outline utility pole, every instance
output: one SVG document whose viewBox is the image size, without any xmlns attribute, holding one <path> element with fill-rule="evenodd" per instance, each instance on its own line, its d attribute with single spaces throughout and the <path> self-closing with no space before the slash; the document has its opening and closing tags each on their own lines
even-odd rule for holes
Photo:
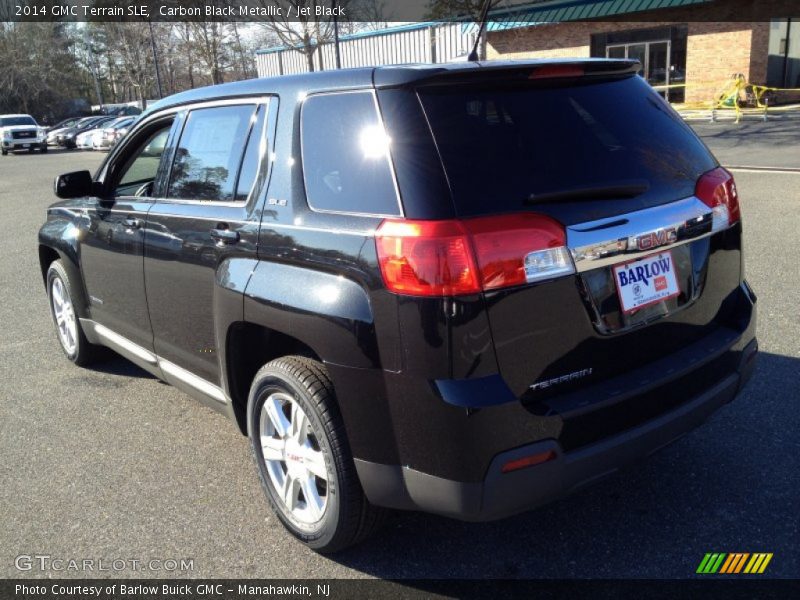
<svg viewBox="0 0 800 600">
<path fill-rule="evenodd" d="M 154 33 L 153 28 L 152 21 L 148 20 L 150 35 L 151 48 L 155 67 L 155 72 L 158 96 L 160 100 L 163 97 L 158 59 L 158 57 L 154 37 Z"/>
<path fill-rule="evenodd" d="M 104 100 L 102 92 L 102 87 L 99 79 L 98 68 L 94 51 L 89 34 L 89 26 L 87 23 L 84 29 L 84 43 L 90 68 L 94 83 L 99 105 L 102 107 Z"/>
<path fill-rule="evenodd" d="M 338 19 L 337 12 L 337 0 L 332 0 L 333 15 L 334 35 L 334 39 L 335 61 L 337 69 L 341 69 L 341 63 L 339 41 Z"/>
</svg>

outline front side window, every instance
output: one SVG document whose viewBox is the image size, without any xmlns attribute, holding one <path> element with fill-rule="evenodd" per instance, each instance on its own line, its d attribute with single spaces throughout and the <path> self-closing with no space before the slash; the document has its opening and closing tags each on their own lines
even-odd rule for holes
<svg viewBox="0 0 800 600">
<path fill-rule="evenodd" d="M 316 95 L 307 98 L 302 109 L 302 145 L 303 171 L 308 202 L 311 208 L 316 210 L 383 215 L 399 215 L 399 203 L 392 176 L 389 153 L 391 142 L 385 131 L 372 94 L 367 92 Z"/>
<path fill-rule="evenodd" d="M 114 196 L 149 196 L 152 192 L 152 187 L 156 177 L 161 159 L 170 131 L 171 123 L 162 126 L 144 137 L 142 142 L 132 154 L 121 171 L 114 189 Z"/>
<path fill-rule="evenodd" d="M 192 110 L 189 114 L 177 146 L 167 196 L 173 199 L 230 201 L 235 199 L 237 179 L 249 133 L 255 118 L 256 105 L 236 105 Z"/>
</svg>

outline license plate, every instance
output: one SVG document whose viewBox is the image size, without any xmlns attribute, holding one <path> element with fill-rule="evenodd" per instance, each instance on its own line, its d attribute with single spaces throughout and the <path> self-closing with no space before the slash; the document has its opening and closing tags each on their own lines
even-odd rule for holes
<svg viewBox="0 0 800 600">
<path fill-rule="evenodd" d="M 642 259 L 615 266 L 613 270 L 619 298 L 624 313 L 630 313 L 679 295 L 680 291 L 678 286 L 674 260 L 670 251 L 665 251 Z"/>
<path fill-rule="evenodd" d="M 30 144 L 25 143 L 27 144 L 22 144 L 22 148 L 29 148 L 30 146 Z"/>
</svg>

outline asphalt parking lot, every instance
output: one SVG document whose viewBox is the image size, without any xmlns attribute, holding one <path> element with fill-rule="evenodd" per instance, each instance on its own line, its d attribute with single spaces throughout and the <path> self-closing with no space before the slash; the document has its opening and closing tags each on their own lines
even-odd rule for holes
<svg viewBox="0 0 800 600">
<path fill-rule="evenodd" d="M 547 507 L 497 523 L 470 524 L 419 514 L 399 514 L 377 538 L 333 558 L 320 557 L 293 540 L 268 511 L 250 458 L 246 439 L 225 419 L 117 357 L 93 370 L 75 368 L 62 356 L 51 325 L 36 252 L 36 234 L 52 197 L 52 180 L 57 173 L 99 166 L 101 154 L 55 152 L 0 158 L 0 206 L 4 224 L 0 245 L 0 315 L 3 325 L 0 347 L 3 400 L 0 404 L 0 577 L 70 577 L 82 573 L 15 569 L 15 556 L 41 554 L 66 559 L 193 559 L 194 570 L 170 573 L 126 570 L 92 576 L 150 577 L 155 576 L 229 577 L 532 578 L 681 578 L 693 575 L 705 552 L 773 552 L 768 576 L 800 578 L 800 377 L 800 311 L 797 298 L 800 285 L 800 173 L 736 171 L 744 218 L 747 276 L 759 298 L 759 338 L 762 352 L 756 375 L 744 393 L 702 427 L 638 466 Z M 800 124 L 785 121 L 783 152 L 776 152 L 771 122 L 732 136 L 731 123 L 698 128 L 726 164 L 800 167 Z"/>
</svg>

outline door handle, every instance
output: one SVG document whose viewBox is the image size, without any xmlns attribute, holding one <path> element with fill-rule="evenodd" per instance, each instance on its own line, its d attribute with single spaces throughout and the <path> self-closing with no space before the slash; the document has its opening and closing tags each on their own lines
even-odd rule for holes
<svg viewBox="0 0 800 600">
<path fill-rule="evenodd" d="M 217 228 L 213 228 L 210 230 L 211 238 L 215 240 L 218 245 L 235 244 L 240 240 L 240 235 L 238 231 L 231 230 L 227 225 L 220 223 Z"/>
<path fill-rule="evenodd" d="M 123 222 L 126 227 L 132 229 L 139 229 L 143 222 L 139 219 L 134 217 L 128 216 Z"/>
</svg>

